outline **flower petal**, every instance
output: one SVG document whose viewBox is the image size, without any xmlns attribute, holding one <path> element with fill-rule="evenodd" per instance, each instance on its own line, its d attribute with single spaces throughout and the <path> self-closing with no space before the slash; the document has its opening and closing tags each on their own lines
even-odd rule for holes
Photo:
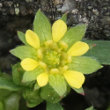
<svg viewBox="0 0 110 110">
<path fill-rule="evenodd" d="M 53 24 L 52 28 L 52 32 L 53 40 L 56 42 L 58 42 L 64 35 L 67 30 L 67 26 L 63 20 L 58 20 Z"/>
<path fill-rule="evenodd" d="M 46 73 L 40 73 L 42 74 L 38 75 L 37 80 L 39 86 L 41 87 L 45 86 L 48 82 L 49 78 L 48 80 L 48 74 Z"/>
<path fill-rule="evenodd" d="M 30 58 L 27 58 L 23 60 L 22 59 L 21 64 L 22 68 L 27 71 L 31 71 L 35 69 L 38 65 L 38 62 Z"/>
<path fill-rule="evenodd" d="M 71 56 L 80 56 L 86 53 L 89 49 L 89 48 L 88 44 L 84 42 L 79 41 L 74 44 L 73 45 L 68 51 L 68 55 Z"/>
<path fill-rule="evenodd" d="M 80 72 L 69 70 L 65 72 L 64 75 L 65 78 L 69 85 L 74 88 L 78 88 L 77 89 L 82 87 L 83 82 L 84 84 L 85 79 L 84 75 Z"/>
<path fill-rule="evenodd" d="M 40 42 L 39 38 L 37 34 L 30 30 L 27 30 L 25 36 L 27 43 L 33 47 L 34 48 L 38 49 L 40 46 Z"/>
</svg>

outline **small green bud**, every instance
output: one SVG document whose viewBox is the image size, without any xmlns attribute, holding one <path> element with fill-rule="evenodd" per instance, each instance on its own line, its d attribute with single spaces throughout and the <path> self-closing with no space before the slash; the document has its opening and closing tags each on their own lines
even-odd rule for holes
<svg viewBox="0 0 110 110">
<path fill-rule="evenodd" d="M 42 49 L 39 49 L 37 52 L 37 57 L 40 59 L 44 58 L 43 57 Z"/>
</svg>

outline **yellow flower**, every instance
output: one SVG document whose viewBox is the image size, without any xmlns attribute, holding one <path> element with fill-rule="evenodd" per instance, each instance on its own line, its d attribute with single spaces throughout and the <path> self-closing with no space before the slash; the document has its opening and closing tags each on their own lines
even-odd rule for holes
<svg viewBox="0 0 110 110">
<path fill-rule="evenodd" d="M 47 41 L 42 44 L 40 42 L 39 36 L 31 30 L 27 30 L 25 36 L 26 42 L 32 47 L 36 49 L 36 53 L 38 58 L 38 60 L 37 60 L 30 58 L 26 58 L 21 61 L 21 65 L 24 70 L 27 71 L 31 71 L 35 69 L 39 66 L 44 69 L 44 72 L 38 75 L 36 79 L 39 86 L 42 87 L 46 85 L 49 81 L 49 75 L 52 74 L 62 74 L 65 79 L 70 86 L 74 88 L 81 88 L 83 83 L 84 83 L 85 79 L 83 73 L 77 71 L 69 70 L 68 68 L 68 64 L 72 62 L 71 61 L 72 56 L 80 56 L 84 54 L 88 51 L 89 47 L 87 43 L 80 41 L 78 41 L 75 43 L 69 48 L 67 44 L 61 40 L 66 32 L 67 30 L 67 26 L 64 21 L 60 20 L 58 20 L 53 24 L 52 29 L 52 40 Z"/>
</svg>

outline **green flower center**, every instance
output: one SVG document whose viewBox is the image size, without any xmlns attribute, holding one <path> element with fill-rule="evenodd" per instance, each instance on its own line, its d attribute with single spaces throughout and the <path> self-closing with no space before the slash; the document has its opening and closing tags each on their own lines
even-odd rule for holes
<svg viewBox="0 0 110 110">
<path fill-rule="evenodd" d="M 47 49 L 44 53 L 43 61 L 47 64 L 49 68 L 55 68 L 59 66 L 60 62 L 60 54 L 57 53 L 57 52 L 53 50 L 49 50 Z"/>
<path fill-rule="evenodd" d="M 71 57 L 68 56 L 67 51 L 67 47 L 68 47 L 64 42 L 56 43 L 52 41 L 48 41 L 44 43 L 38 51 L 38 56 L 40 63 L 41 67 L 42 67 L 47 70 L 51 72 L 49 73 L 52 73 L 65 70 L 69 68 L 67 66 L 71 61 Z"/>
</svg>

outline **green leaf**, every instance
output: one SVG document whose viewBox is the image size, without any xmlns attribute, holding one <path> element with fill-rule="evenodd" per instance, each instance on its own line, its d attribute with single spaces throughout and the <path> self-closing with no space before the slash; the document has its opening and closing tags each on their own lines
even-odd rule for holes
<svg viewBox="0 0 110 110">
<path fill-rule="evenodd" d="M 34 86 L 34 90 L 36 90 L 40 89 L 40 87 L 37 82 Z"/>
<path fill-rule="evenodd" d="M 76 42 L 82 39 L 85 34 L 86 30 L 86 26 L 87 28 L 86 24 L 78 24 L 80 25 L 76 25 L 76 26 L 69 29 L 61 40 L 68 44 L 69 48 L 70 47 Z"/>
<path fill-rule="evenodd" d="M 91 45 L 91 49 L 87 52 L 86 56 L 89 56 L 94 57 L 99 61 L 100 61 L 101 64 L 110 65 L 110 41 L 98 40 L 99 41 L 94 40 L 96 41 L 87 40 L 83 40 L 86 42 Z"/>
<path fill-rule="evenodd" d="M 57 103 L 55 104 L 47 102 L 46 110 L 64 110 L 60 103 Z"/>
<path fill-rule="evenodd" d="M 80 57 L 72 57 L 72 62 L 73 63 L 69 64 L 69 69 L 81 72 L 85 74 L 89 74 L 94 72 L 101 68 L 102 68 L 102 67 L 98 61 L 97 60 L 90 57 L 82 56 L 78 56 Z"/>
<path fill-rule="evenodd" d="M 83 95 L 84 93 L 84 92 L 83 88 L 78 88 L 80 89 L 73 88 L 74 91 L 78 93 Z"/>
<path fill-rule="evenodd" d="M 38 67 L 39 68 L 37 68 L 32 71 L 28 71 L 24 73 L 22 81 L 22 82 L 26 83 L 24 82 L 30 82 L 34 80 L 36 80 L 37 76 L 42 72 L 44 71 L 42 69 Z"/>
<path fill-rule="evenodd" d="M 4 89 L 12 91 L 17 91 L 21 89 L 21 87 L 14 84 L 12 81 L 5 78 L 0 77 L 0 89 Z"/>
<path fill-rule="evenodd" d="M 108 106 L 106 110 L 110 110 L 110 104 L 108 104 Z"/>
<path fill-rule="evenodd" d="M 5 89 L 0 89 L 0 100 L 3 100 L 9 96 L 9 95 L 13 92 Z M 1 109 L 0 108 L 0 110 L 1 110 Z"/>
<path fill-rule="evenodd" d="M 13 49 L 9 52 L 12 52 L 10 53 L 17 57 L 21 59 L 22 60 L 26 58 L 31 58 L 37 60 L 37 50 L 29 46 L 20 46 L 16 47 L 15 49 Z"/>
<path fill-rule="evenodd" d="M 12 76 L 13 80 L 16 85 L 20 85 L 21 83 L 22 78 L 24 71 L 20 65 L 20 63 L 18 63 L 12 66 Z"/>
<path fill-rule="evenodd" d="M 64 96 L 67 90 L 67 88 L 66 83 L 63 76 L 59 74 L 53 74 L 49 75 L 49 83 L 52 88 L 60 95 L 58 96 L 62 96 L 60 97 Z"/>
<path fill-rule="evenodd" d="M 93 106 L 90 107 L 84 110 L 95 110 Z"/>
<path fill-rule="evenodd" d="M 65 95 L 66 96 L 71 92 L 71 88 L 68 84 L 67 87 L 67 91 Z"/>
<path fill-rule="evenodd" d="M 5 110 L 19 110 L 19 106 L 20 96 L 17 94 L 14 94 L 10 95 L 7 99 L 6 98 L 4 102 L 5 104 Z"/>
<path fill-rule="evenodd" d="M 22 97 L 21 97 L 20 101 L 19 110 L 29 110 L 29 108 L 27 107 L 25 99 Z"/>
<path fill-rule="evenodd" d="M 4 107 L 4 105 L 2 101 L 0 101 L 0 110 L 5 110 Z"/>
<path fill-rule="evenodd" d="M 23 32 L 17 31 L 18 38 L 26 45 L 27 45 L 26 39 L 25 38 L 25 34 Z"/>
<path fill-rule="evenodd" d="M 67 18 L 67 13 L 63 14 L 63 16 L 61 17 L 61 21 L 62 19 L 66 24 Z"/>
<path fill-rule="evenodd" d="M 27 103 L 27 106 L 31 108 L 36 106 L 40 104 L 43 100 L 43 98 L 42 100 L 39 94 L 39 91 L 37 89 L 36 91 L 30 90 L 26 90 L 23 94 L 24 97 Z"/>
<path fill-rule="evenodd" d="M 5 78 L 9 80 L 13 80 L 12 79 L 11 75 L 7 74 L 8 73 L 1 72 L 0 75 L 0 77 Z"/>
<path fill-rule="evenodd" d="M 48 102 L 52 103 L 56 103 L 60 101 L 63 97 L 60 97 L 54 90 L 50 85 L 46 85 L 46 86 L 41 88 L 41 92 L 40 95 L 42 98 L 43 99 L 47 101 Z"/>
<path fill-rule="evenodd" d="M 34 21 L 33 28 L 34 26 L 34 30 L 40 38 L 41 43 L 45 42 L 43 41 L 51 40 L 52 39 L 51 30 L 51 25 L 47 17 L 39 10 L 36 14 Z"/>
</svg>

